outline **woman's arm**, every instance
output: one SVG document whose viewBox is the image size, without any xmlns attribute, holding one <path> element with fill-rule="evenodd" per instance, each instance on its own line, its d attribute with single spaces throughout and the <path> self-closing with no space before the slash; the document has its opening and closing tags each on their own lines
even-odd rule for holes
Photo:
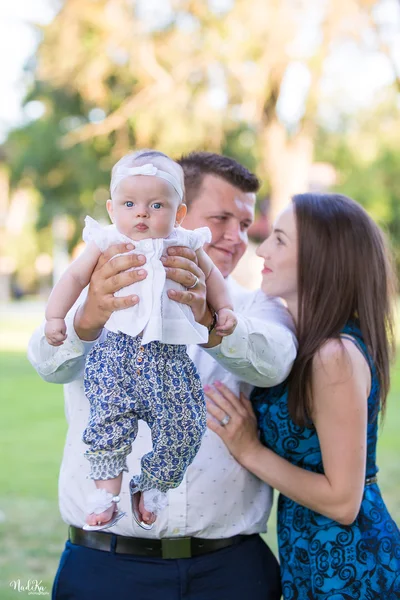
<svg viewBox="0 0 400 600">
<path fill-rule="evenodd" d="M 223 394 L 207 389 L 206 394 L 214 402 L 207 405 L 211 416 L 208 421 L 209 428 L 220 435 L 233 455 L 243 466 L 286 496 L 302 505 L 343 524 L 351 524 L 357 516 L 363 493 L 365 478 L 368 400 L 370 384 L 370 369 L 364 357 L 351 341 L 343 340 L 343 344 L 330 339 L 314 359 L 312 379 L 313 399 L 313 420 L 319 438 L 325 474 L 316 474 L 296 466 L 261 445 L 257 435 L 255 417 L 248 399 L 236 397 L 224 387 Z M 226 413 L 232 417 L 227 426 L 221 426 L 219 422 Z"/>
</svg>

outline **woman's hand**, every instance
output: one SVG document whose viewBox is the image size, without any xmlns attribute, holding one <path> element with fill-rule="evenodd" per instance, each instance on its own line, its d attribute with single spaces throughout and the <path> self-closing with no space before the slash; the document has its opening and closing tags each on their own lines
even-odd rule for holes
<svg viewBox="0 0 400 600">
<path fill-rule="evenodd" d="M 143 255 L 131 254 L 124 254 L 134 249 L 132 244 L 121 244 L 112 246 L 105 252 L 101 254 L 90 281 L 87 298 L 77 311 L 74 322 L 74 328 L 79 338 L 87 341 L 96 339 L 100 334 L 104 325 L 111 316 L 112 312 L 133 306 L 139 302 L 138 296 L 115 297 L 114 293 L 123 288 L 144 279 L 148 275 L 144 269 L 138 269 L 147 261 Z M 113 256 L 117 257 L 111 260 Z"/>
<path fill-rule="evenodd" d="M 208 326 L 212 320 L 212 316 L 207 306 L 205 278 L 204 274 L 197 263 L 196 253 L 188 247 L 168 247 L 168 256 L 161 259 L 166 269 L 166 277 L 182 285 L 187 289 L 182 291 L 172 290 L 168 290 L 168 296 L 173 300 L 189 306 L 192 310 L 196 321 L 201 324 Z"/>
<path fill-rule="evenodd" d="M 250 402 L 242 393 L 239 398 L 223 384 L 219 382 L 214 382 L 215 387 L 207 386 L 204 387 L 204 392 L 208 399 L 206 404 L 208 412 L 207 425 L 209 428 L 220 436 L 235 459 L 242 464 L 246 462 L 246 457 L 251 454 L 258 451 L 262 446 L 258 437 L 257 420 Z"/>
</svg>

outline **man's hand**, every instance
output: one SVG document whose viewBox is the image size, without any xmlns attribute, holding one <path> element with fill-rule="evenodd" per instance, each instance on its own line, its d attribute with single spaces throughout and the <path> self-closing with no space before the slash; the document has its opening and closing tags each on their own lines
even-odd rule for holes
<svg viewBox="0 0 400 600">
<path fill-rule="evenodd" d="M 146 278 L 147 272 L 139 267 L 145 264 L 145 256 L 126 253 L 134 249 L 134 244 L 120 244 L 109 247 L 100 257 L 91 278 L 87 298 L 77 311 L 75 316 L 74 327 L 79 338 L 86 341 L 95 340 L 100 334 L 103 327 L 113 312 L 119 310 L 133 306 L 139 302 L 138 296 L 115 297 L 114 293 L 123 288 Z M 117 257 L 111 260 L 113 256 Z M 115 256 L 121 254 L 123 256 Z"/>
<path fill-rule="evenodd" d="M 205 278 L 204 274 L 197 264 L 197 260 L 196 253 L 188 247 L 170 247 L 168 250 L 168 257 L 162 257 L 162 261 L 166 269 L 166 277 L 190 289 L 180 291 L 172 290 L 168 290 L 168 295 L 171 299 L 191 307 L 196 321 L 201 324 L 207 326 L 212 318 L 211 314 L 207 306 Z M 195 287 L 190 287 L 195 283 Z"/>
</svg>

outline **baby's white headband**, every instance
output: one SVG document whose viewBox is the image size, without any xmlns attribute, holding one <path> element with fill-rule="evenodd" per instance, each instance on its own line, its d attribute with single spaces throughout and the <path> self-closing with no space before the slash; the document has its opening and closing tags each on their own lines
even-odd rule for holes
<svg viewBox="0 0 400 600">
<path fill-rule="evenodd" d="M 129 176 L 143 175 L 159 177 L 169 182 L 174 187 L 182 202 L 183 198 L 183 190 L 181 185 L 177 179 L 172 175 L 164 171 L 159 169 L 151 163 L 149 163 L 136 167 L 118 167 L 113 175 L 111 186 L 111 196 L 120 182 L 124 179 Z"/>
</svg>

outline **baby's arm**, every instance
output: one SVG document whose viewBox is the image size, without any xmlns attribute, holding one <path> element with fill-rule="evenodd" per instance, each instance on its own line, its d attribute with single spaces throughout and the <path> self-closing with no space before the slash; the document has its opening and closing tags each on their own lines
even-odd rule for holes
<svg viewBox="0 0 400 600">
<path fill-rule="evenodd" d="M 65 316 L 78 298 L 82 290 L 88 285 L 91 276 L 101 253 L 97 245 L 91 242 L 85 249 L 83 253 L 71 264 L 54 287 L 49 298 L 46 308 L 45 315 L 46 320 L 45 331 L 46 338 L 49 344 L 56 346 L 61 345 L 66 338 Z"/>
<path fill-rule="evenodd" d="M 218 320 L 216 328 L 216 332 L 221 336 L 231 335 L 236 327 L 237 321 L 235 314 L 233 312 L 233 304 L 229 295 L 226 283 L 221 273 L 206 253 L 202 247 L 196 253 L 198 259 L 198 263 L 205 276 L 207 291 L 207 300 L 218 316 Z"/>
</svg>

